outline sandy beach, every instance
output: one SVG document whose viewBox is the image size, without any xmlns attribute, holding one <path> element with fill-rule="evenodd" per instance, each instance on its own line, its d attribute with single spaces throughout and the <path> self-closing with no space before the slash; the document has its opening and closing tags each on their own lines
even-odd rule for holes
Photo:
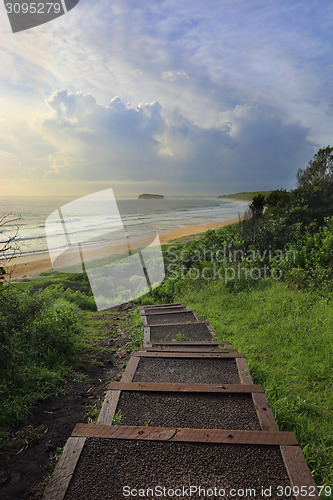
<svg viewBox="0 0 333 500">
<path fill-rule="evenodd" d="M 12 260 L 8 266 L 8 270 L 13 280 L 31 277 L 35 275 L 52 270 L 52 264 L 48 253 L 42 253 L 42 254 L 24 257 L 18 257 Z M 166 244 L 183 237 L 196 234 L 203 233 L 208 230 L 223 227 L 238 222 L 238 218 L 219 222 L 210 223 L 203 225 L 191 225 L 172 231 L 164 233 L 160 233 L 159 236 L 161 244 Z M 103 251 L 98 257 L 102 257 L 106 255 Z M 96 254 L 94 256 L 96 259 Z"/>
<path fill-rule="evenodd" d="M 231 219 L 226 221 L 220 222 L 209 223 L 204 225 L 193 225 L 187 226 L 165 234 L 160 234 L 160 240 L 161 244 L 165 244 L 169 243 L 173 240 L 187 236 L 196 234 L 203 233 L 210 229 L 214 229 L 226 226 L 238 222 L 239 218 L 235 219 Z"/>
</svg>

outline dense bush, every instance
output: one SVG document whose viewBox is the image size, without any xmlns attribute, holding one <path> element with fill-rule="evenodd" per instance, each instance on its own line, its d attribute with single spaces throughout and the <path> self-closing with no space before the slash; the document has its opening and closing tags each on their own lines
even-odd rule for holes
<svg viewBox="0 0 333 500">
<path fill-rule="evenodd" d="M 47 395 L 49 391 L 55 388 L 59 381 L 76 357 L 76 348 L 79 339 L 84 333 L 81 321 L 81 312 L 74 300 L 82 297 L 76 293 L 67 294 L 60 286 L 50 287 L 42 291 L 33 293 L 20 290 L 12 285 L 0 293 L 0 404 L 1 408 L 0 423 L 0 429 L 21 420 L 27 410 L 27 400 L 31 402 Z M 70 296 L 71 302 L 67 300 Z"/>
<path fill-rule="evenodd" d="M 330 299 L 333 293 L 333 149 L 329 146 L 319 150 L 307 168 L 298 172 L 298 187 L 290 192 L 283 190 L 271 191 L 266 200 L 263 195 L 254 197 L 249 213 L 238 223 L 216 231 L 210 230 L 198 240 L 182 245 L 170 245 L 165 250 L 165 259 L 167 279 L 151 295 L 154 300 L 170 302 L 178 291 L 192 287 L 200 287 L 215 279 L 224 281 L 228 291 L 235 292 L 256 288 L 261 279 L 284 280 L 287 286 L 297 289 L 308 289 Z"/>
<path fill-rule="evenodd" d="M 50 349 L 57 351 L 59 358 L 73 352 L 76 336 L 81 333 L 80 324 L 80 311 L 76 301 L 82 301 L 81 292 L 69 293 L 57 285 L 32 294 L 25 291 L 18 290 L 13 285 L 0 295 L 0 350 L 3 362 L 0 366 L 0 372 L 10 363 L 10 359 L 14 357 L 19 358 L 20 350 L 25 359 L 28 357 L 32 359 L 41 358 Z M 6 352 L 6 356 L 2 355 Z"/>
</svg>

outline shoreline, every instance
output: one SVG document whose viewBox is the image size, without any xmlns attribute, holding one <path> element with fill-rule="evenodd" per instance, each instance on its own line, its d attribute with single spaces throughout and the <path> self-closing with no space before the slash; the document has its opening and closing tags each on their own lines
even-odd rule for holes
<svg viewBox="0 0 333 500">
<path fill-rule="evenodd" d="M 43 272 L 52 271 L 53 267 L 48 252 L 47 252 L 34 255 L 21 257 L 16 257 L 7 265 L 8 275 L 10 275 L 12 280 L 17 280 L 30 277 Z M 159 233 L 160 243 L 163 245 L 170 243 L 174 240 L 178 240 L 180 238 L 197 234 L 201 234 L 210 229 L 217 229 L 238 222 L 240 218 L 217 222 L 213 222 L 205 224 L 195 225 L 191 225 L 163 233 Z"/>
<path fill-rule="evenodd" d="M 197 225 L 199 224 L 187 226 L 183 228 L 179 228 L 176 230 L 168 232 L 164 234 L 162 233 L 159 235 L 161 244 L 163 245 L 183 237 L 203 233 L 210 229 L 215 229 L 224 227 L 235 223 L 239 221 L 239 217 L 234 219 L 230 219 L 223 221 L 210 223 Z"/>
<path fill-rule="evenodd" d="M 251 198 L 245 199 L 247 198 L 241 199 L 243 198 L 235 198 L 226 196 L 224 197 L 219 199 L 223 201 L 233 201 L 242 203 L 246 204 L 250 204 L 253 200 L 253 198 L 249 199 Z"/>
</svg>

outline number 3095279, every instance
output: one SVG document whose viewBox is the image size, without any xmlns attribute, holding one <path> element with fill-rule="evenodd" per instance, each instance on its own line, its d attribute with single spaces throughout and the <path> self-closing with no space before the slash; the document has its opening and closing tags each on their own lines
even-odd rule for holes
<svg viewBox="0 0 333 500">
<path fill-rule="evenodd" d="M 24 2 L 22 3 L 14 2 L 9 3 L 8 1 L 5 5 L 6 10 L 8 14 L 47 14 L 52 13 L 59 14 L 62 10 L 61 3 L 45 2 Z"/>
</svg>

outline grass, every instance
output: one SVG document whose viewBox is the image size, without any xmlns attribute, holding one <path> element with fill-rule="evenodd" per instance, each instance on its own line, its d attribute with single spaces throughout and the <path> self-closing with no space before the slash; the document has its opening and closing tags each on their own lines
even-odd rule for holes
<svg viewBox="0 0 333 500">
<path fill-rule="evenodd" d="M 174 339 L 171 340 L 174 342 L 184 342 L 188 340 L 185 334 L 183 334 L 179 332 Z"/>
<path fill-rule="evenodd" d="M 115 425 L 122 425 L 122 414 L 121 410 L 118 410 L 114 415 L 113 417 L 112 424 Z"/>
<path fill-rule="evenodd" d="M 88 409 L 84 415 L 83 418 L 87 420 L 89 424 L 90 423 L 97 423 L 98 416 L 100 411 L 99 404 L 100 403 L 96 403 L 94 404 L 89 406 Z"/>
<path fill-rule="evenodd" d="M 127 345 L 127 352 L 134 352 L 138 350 L 143 346 L 144 338 L 144 331 L 142 322 L 140 314 L 140 310 L 138 306 L 134 311 L 130 318 L 130 324 L 128 330 L 130 333 L 130 339 Z"/>
<path fill-rule="evenodd" d="M 79 370 L 89 357 L 93 363 L 95 355 L 106 349 L 100 346 L 104 339 L 116 338 L 125 335 L 129 338 L 127 350 L 135 350 L 143 343 L 143 331 L 138 327 L 139 309 L 122 313 L 106 311 L 98 312 L 92 306 L 92 297 L 87 294 L 87 284 L 85 275 L 60 275 L 56 273 L 49 273 L 41 279 L 13 284 L 11 290 L 12 298 L 0 294 L 2 310 L 0 317 L 0 353 L 1 357 L 0 376 L 0 453 L 15 447 L 20 439 L 13 439 L 13 430 L 19 424 L 23 422 L 31 407 L 39 401 L 59 392 L 65 379 L 81 380 L 84 376 Z M 96 416 L 96 409 L 92 408 L 88 417 L 93 421 Z"/>
<path fill-rule="evenodd" d="M 182 290 L 181 300 L 188 305 L 197 310 L 202 319 L 210 321 L 219 340 L 229 340 L 236 349 L 245 354 L 255 383 L 262 384 L 268 397 L 280 429 L 287 431 L 294 431 L 310 468 L 318 485 L 333 485 L 333 455 L 332 424 L 333 404 L 332 393 L 333 371 L 333 344 L 332 331 L 333 303 L 311 293 L 295 292 L 284 287 L 283 283 L 271 282 L 263 283 L 255 290 L 233 294 L 225 290 L 223 282 L 214 282 L 201 288 Z"/>
</svg>

